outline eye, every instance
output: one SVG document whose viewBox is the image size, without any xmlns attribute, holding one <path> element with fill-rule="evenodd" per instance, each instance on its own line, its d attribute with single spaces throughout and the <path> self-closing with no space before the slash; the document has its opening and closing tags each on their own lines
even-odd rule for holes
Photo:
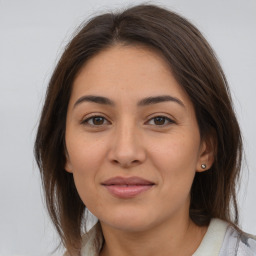
<svg viewBox="0 0 256 256">
<path fill-rule="evenodd" d="M 151 125 L 161 126 L 165 126 L 169 124 L 173 123 L 175 122 L 171 119 L 167 117 L 163 116 L 157 116 L 155 117 L 151 119 L 150 119 L 148 123 Z"/>
<path fill-rule="evenodd" d="M 95 126 L 100 126 L 104 125 L 109 124 L 109 120 L 108 122 L 107 119 L 101 116 L 92 116 L 82 121 L 82 124 L 86 125 Z"/>
</svg>

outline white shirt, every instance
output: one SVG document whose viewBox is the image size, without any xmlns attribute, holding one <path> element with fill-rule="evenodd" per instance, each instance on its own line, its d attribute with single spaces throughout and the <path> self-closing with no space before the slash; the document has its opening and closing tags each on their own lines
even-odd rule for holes
<svg viewBox="0 0 256 256">
<path fill-rule="evenodd" d="M 209 226 L 207 231 L 200 245 L 196 251 L 192 256 L 256 256 L 256 238 L 248 234 L 238 232 L 236 229 L 226 222 L 219 219 L 212 219 Z M 88 233 L 83 236 L 82 243 L 81 256 L 99 256 L 99 250 L 101 249 L 103 241 L 100 225 L 98 222 Z M 67 253 L 63 256 L 69 256 Z"/>
</svg>

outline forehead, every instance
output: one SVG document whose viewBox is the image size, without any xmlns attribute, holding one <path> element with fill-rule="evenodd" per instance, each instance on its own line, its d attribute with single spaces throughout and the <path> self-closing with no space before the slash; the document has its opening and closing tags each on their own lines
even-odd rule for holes
<svg viewBox="0 0 256 256">
<path fill-rule="evenodd" d="M 170 66 L 160 53 L 144 46 L 130 46 L 116 45 L 102 51 L 87 61 L 78 74 L 73 84 L 71 100 L 85 94 L 100 94 L 104 93 L 104 96 L 111 98 L 115 97 L 120 100 L 122 97 L 126 98 L 131 96 L 131 97 L 139 99 L 140 96 L 149 97 L 154 95 L 169 94 L 175 97 L 179 97 L 184 101 L 190 101 L 186 93 L 173 76 Z"/>
<path fill-rule="evenodd" d="M 169 66 L 160 53 L 142 45 L 123 45 L 117 44 L 101 51 L 86 62 L 76 77 L 75 82 L 84 74 L 84 76 L 94 76 L 96 71 L 97 74 L 105 75 L 111 77 L 111 74 L 116 75 L 118 69 L 119 78 L 129 77 L 130 74 L 134 74 L 131 78 L 137 75 L 143 76 L 144 75 L 148 75 L 149 72 L 153 72 L 152 76 L 157 73 L 162 73 L 167 72 L 168 74 L 172 71 Z M 95 76 L 96 79 L 101 77 Z"/>
</svg>

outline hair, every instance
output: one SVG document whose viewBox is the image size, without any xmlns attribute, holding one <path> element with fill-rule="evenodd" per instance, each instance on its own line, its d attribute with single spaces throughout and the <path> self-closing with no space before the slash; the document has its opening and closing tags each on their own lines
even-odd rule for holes
<svg viewBox="0 0 256 256">
<path fill-rule="evenodd" d="M 98 53 L 117 44 L 126 45 L 143 45 L 161 54 L 168 64 L 175 78 L 188 95 L 193 104 L 200 132 L 201 138 L 208 138 L 214 146 L 214 163 L 210 169 L 201 173 L 196 173 L 191 189 L 190 218 L 199 226 L 208 225 L 211 218 L 219 218 L 235 225 L 238 224 L 238 211 L 236 195 L 236 189 L 240 174 L 242 155 L 242 141 L 239 126 L 234 111 L 231 97 L 227 81 L 220 65 L 212 49 L 197 28 L 184 18 L 173 12 L 154 5 L 138 5 L 116 13 L 108 13 L 94 17 L 84 25 L 80 29 L 67 46 L 56 67 L 50 80 L 36 138 L 34 150 L 37 163 L 39 167 L 48 211 L 64 245 L 70 253 L 79 250 L 84 224 L 86 207 L 80 198 L 75 186 L 72 174 L 64 170 L 66 160 L 65 147 L 65 130 L 67 110 L 74 80 L 81 68 L 87 61 Z"/>
</svg>

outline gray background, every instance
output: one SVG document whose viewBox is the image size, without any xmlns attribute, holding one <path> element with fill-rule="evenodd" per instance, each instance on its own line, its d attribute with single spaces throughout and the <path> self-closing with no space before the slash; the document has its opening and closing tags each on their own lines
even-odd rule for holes
<svg viewBox="0 0 256 256">
<path fill-rule="evenodd" d="M 73 31 L 81 22 L 95 14 L 127 6 L 133 3 L 137 4 L 142 1 L 94 0 L 44 0 L 39 1 L 27 0 L 0 0 L 0 256 L 23 255 L 39 256 L 48 255 L 57 244 L 58 239 L 46 213 L 43 203 L 38 171 L 33 158 L 33 144 L 38 120 L 47 83 L 54 67 Z M 256 0 L 217 0 L 213 1 L 201 0 L 163 0 L 149 2 L 161 4 L 183 15 L 192 21 L 203 33 L 216 51 L 230 84 L 237 113 L 243 133 L 247 159 L 247 163 L 244 167 L 239 203 L 241 214 L 241 227 L 247 232 L 256 234 L 256 202 L 255 198 L 256 190 L 256 104 L 255 100 L 256 60 Z M 60 251 L 54 255 L 61 255 Z"/>
</svg>

